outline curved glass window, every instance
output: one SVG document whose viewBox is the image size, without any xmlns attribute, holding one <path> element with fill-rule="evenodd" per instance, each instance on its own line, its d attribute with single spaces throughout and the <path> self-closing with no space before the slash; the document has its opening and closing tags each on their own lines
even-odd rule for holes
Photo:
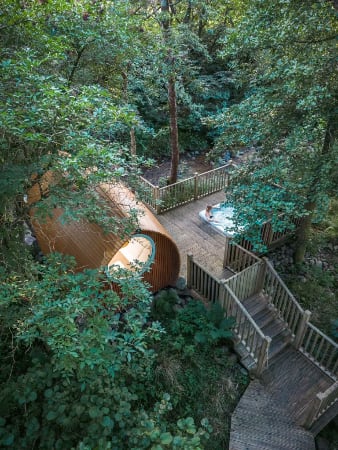
<svg viewBox="0 0 338 450">
<path fill-rule="evenodd" d="M 155 244 L 152 238 L 147 235 L 138 233 L 132 236 L 120 249 L 109 262 L 106 269 L 106 272 L 109 277 L 114 279 L 114 275 L 118 279 L 126 276 L 123 270 L 127 270 L 138 275 L 140 275 L 149 270 L 152 263 L 153 263 L 155 256 Z"/>
</svg>

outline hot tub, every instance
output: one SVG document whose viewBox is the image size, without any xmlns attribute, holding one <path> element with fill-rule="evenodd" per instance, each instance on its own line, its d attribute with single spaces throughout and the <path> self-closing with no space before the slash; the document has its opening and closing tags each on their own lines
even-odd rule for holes
<svg viewBox="0 0 338 450">
<path fill-rule="evenodd" d="M 226 236 L 234 236 L 235 232 L 234 227 L 233 217 L 234 209 L 230 204 L 220 203 L 212 206 L 211 214 L 212 218 L 208 219 L 206 216 L 206 211 L 205 209 L 199 212 L 199 215 L 201 219 L 209 224 L 212 228 Z"/>
</svg>

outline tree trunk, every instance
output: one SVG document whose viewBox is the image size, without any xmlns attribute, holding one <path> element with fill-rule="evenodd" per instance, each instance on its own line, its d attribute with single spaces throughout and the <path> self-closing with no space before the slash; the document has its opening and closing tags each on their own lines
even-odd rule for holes
<svg viewBox="0 0 338 450">
<path fill-rule="evenodd" d="M 130 132 L 130 148 L 131 154 L 132 156 L 136 156 L 136 142 L 135 131 L 134 127 L 131 127 Z"/>
<path fill-rule="evenodd" d="M 163 32 L 164 41 L 168 47 L 168 55 L 167 59 L 171 74 L 168 80 L 168 99 L 169 111 L 170 133 L 171 163 L 171 170 L 169 180 L 169 184 L 176 183 L 178 175 L 179 155 L 178 133 L 177 118 L 177 108 L 176 93 L 173 57 L 169 42 L 170 30 L 170 15 L 169 7 L 172 6 L 169 0 L 161 0 L 161 14 L 162 12 L 161 24 Z M 172 14 L 175 12 L 173 8 L 171 8 Z"/>
<path fill-rule="evenodd" d="M 297 239 L 296 243 L 296 247 L 293 258 L 295 264 L 304 262 L 305 254 L 314 211 L 316 208 L 316 202 L 309 200 L 306 206 L 306 210 L 310 213 L 302 219 L 301 223 L 296 235 Z M 328 158 L 329 152 L 335 141 L 336 123 L 332 118 L 329 118 L 324 136 L 323 145 L 320 157 L 318 159 L 318 166 L 316 172 L 316 176 L 313 181 L 312 185 L 309 189 L 308 199 L 312 199 L 316 197 L 317 185 L 320 185 L 322 177 L 321 169 L 322 161 L 326 158 Z"/>
<path fill-rule="evenodd" d="M 170 77 L 168 85 L 169 116 L 170 118 L 170 134 L 171 156 L 171 162 L 170 183 L 176 183 L 178 175 L 179 157 L 178 129 L 177 122 L 177 109 L 176 96 L 175 81 L 173 77 Z"/>
<path fill-rule="evenodd" d="M 315 208 L 315 204 L 316 203 L 312 202 L 307 204 L 306 208 L 309 214 L 302 218 L 299 229 L 297 230 L 296 237 L 296 246 L 293 258 L 295 264 L 301 264 L 304 260 L 308 240 L 311 227 L 312 220 L 313 214 Z"/>
</svg>

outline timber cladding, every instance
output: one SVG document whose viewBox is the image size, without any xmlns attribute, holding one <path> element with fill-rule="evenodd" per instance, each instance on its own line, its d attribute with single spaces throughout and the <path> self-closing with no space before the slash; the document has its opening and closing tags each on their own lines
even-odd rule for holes
<svg viewBox="0 0 338 450">
<path fill-rule="evenodd" d="M 74 256 L 79 271 L 88 268 L 104 268 L 129 238 L 112 233 L 105 233 L 99 225 L 85 220 L 77 220 L 64 222 L 60 220 L 63 210 L 59 208 L 54 209 L 51 216 L 43 221 L 37 219 L 34 209 L 33 204 L 41 198 L 41 188 L 35 184 L 28 193 L 29 202 L 32 206 L 30 213 L 32 225 L 39 245 L 44 254 L 57 252 Z M 101 196 L 111 203 L 112 208 L 119 217 L 127 217 L 131 208 L 135 208 L 139 211 L 138 227 L 137 232 L 150 236 L 155 244 L 155 258 L 148 272 L 143 273 L 143 279 L 150 284 L 151 290 L 155 292 L 165 287 L 175 285 L 180 271 L 180 257 L 178 249 L 172 238 L 150 210 L 143 204 L 137 201 L 133 193 L 121 184 L 110 184 L 106 183 L 99 186 L 97 190 Z"/>
</svg>

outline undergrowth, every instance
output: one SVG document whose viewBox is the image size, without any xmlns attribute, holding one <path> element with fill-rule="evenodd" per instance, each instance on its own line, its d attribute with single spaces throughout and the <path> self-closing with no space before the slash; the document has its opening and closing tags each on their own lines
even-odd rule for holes
<svg viewBox="0 0 338 450">
<path fill-rule="evenodd" d="M 158 355 L 155 376 L 156 383 L 155 390 L 169 393 L 173 407 L 171 414 L 171 420 L 175 421 L 179 417 L 193 416 L 195 423 L 200 423 L 203 418 L 207 418 L 212 430 L 206 449 L 227 449 L 228 445 L 231 413 L 248 383 L 247 371 L 238 364 L 236 355 L 232 352 L 231 329 L 234 321 L 230 318 L 224 318 L 224 313 L 219 305 L 212 305 L 208 310 L 201 301 L 193 299 L 183 302 L 178 296 L 175 290 L 171 289 L 163 291 L 155 298 L 153 308 L 153 317 L 161 322 L 165 329 L 166 333 L 156 349 Z"/>
<path fill-rule="evenodd" d="M 286 282 L 291 291 L 299 301 L 302 307 L 311 311 L 311 322 L 321 330 L 332 338 L 338 340 L 338 334 L 337 330 L 338 324 L 338 311 L 337 307 L 338 301 L 338 279 L 336 270 L 338 266 L 332 270 L 324 270 L 315 266 L 303 265 L 303 266 L 285 275 Z"/>
</svg>

